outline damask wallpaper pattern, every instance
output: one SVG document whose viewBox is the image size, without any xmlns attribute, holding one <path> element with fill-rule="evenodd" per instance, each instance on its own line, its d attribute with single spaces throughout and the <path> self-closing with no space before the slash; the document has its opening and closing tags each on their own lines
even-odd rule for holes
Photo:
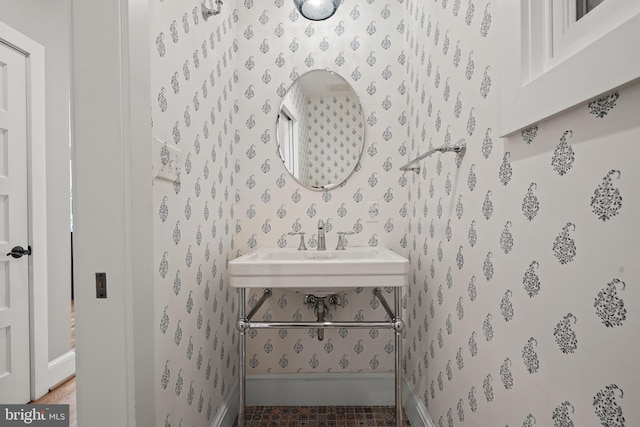
<svg viewBox="0 0 640 427">
<path fill-rule="evenodd" d="M 333 19 L 316 23 L 302 19 L 288 0 L 225 1 L 221 14 L 205 22 L 199 13 L 199 2 L 152 1 L 152 134 L 183 151 L 178 180 L 154 180 L 156 285 L 156 417 L 167 425 L 210 425 L 237 381 L 237 294 L 228 286 L 227 261 L 260 246 L 297 247 L 288 231 L 306 231 L 307 246 L 317 247 L 317 219 L 326 220 L 328 247 L 337 243 L 335 231 L 353 231 L 349 245 L 387 246 L 411 258 L 411 273 L 403 304 L 406 311 L 405 376 L 438 426 L 631 425 L 640 418 L 635 402 L 640 391 L 635 365 L 639 349 L 633 332 L 638 330 L 637 255 L 639 205 L 635 187 L 640 180 L 634 143 L 640 135 L 636 117 L 640 86 L 627 87 L 504 139 L 498 138 L 499 24 L 496 3 L 486 0 L 346 0 Z M 306 70 L 328 67 L 345 77 L 360 96 L 366 124 L 364 153 L 351 179 L 331 192 L 305 190 L 289 177 L 276 154 L 275 123 L 278 106 L 291 82 Z M 393 335 L 387 331 L 326 331 L 324 341 L 318 341 L 315 330 L 250 332 L 248 373 L 379 372 L 393 369 Z M 331 307 L 329 318 L 372 319 L 385 316 L 375 297 L 362 291 L 343 295 L 337 307 Z M 262 310 L 263 319 L 312 319 L 314 311 L 304 306 L 301 294 L 277 292 Z M 441 153 L 423 161 L 420 175 L 398 172 L 398 167 L 426 149 L 465 138 L 469 148 L 463 160 Z M 378 222 L 367 222 L 369 201 L 378 205 Z M 248 292 L 253 305 L 261 289 Z"/>
<path fill-rule="evenodd" d="M 240 199 L 236 206 L 242 228 L 236 238 L 239 253 L 245 253 L 257 247 L 298 247 L 299 237 L 286 234 L 304 230 L 307 247 L 314 251 L 317 246 L 317 225 L 320 218 L 327 223 L 327 249 L 337 246 L 337 231 L 354 231 L 348 240 L 350 246 L 386 246 L 403 252 L 406 209 L 406 181 L 396 169 L 402 164 L 405 151 L 406 115 L 400 93 L 406 93 L 404 65 L 397 62 L 392 52 L 401 51 L 405 35 L 402 29 L 403 10 L 393 3 L 360 0 L 345 2 L 331 19 L 321 22 L 312 22 L 301 17 L 289 0 L 258 1 L 247 0 L 238 3 L 238 64 L 240 107 L 239 133 L 243 148 L 238 151 L 238 182 Z M 351 122 L 351 117 L 336 107 L 335 114 L 352 141 L 338 137 L 337 144 L 344 144 L 352 152 L 344 155 L 349 162 L 354 151 L 352 129 L 364 127 L 364 152 L 352 175 L 346 183 L 330 191 L 314 191 L 303 188 L 290 177 L 275 153 L 275 123 L 281 101 L 293 81 L 307 71 L 325 68 L 336 72 L 346 79 L 359 96 L 366 123 Z M 310 330 L 250 331 L 248 343 L 248 374 L 312 372 L 385 372 L 393 370 L 394 333 L 384 330 L 326 330 L 324 340 L 319 342 L 315 329 Z M 368 290 L 343 295 L 338 305 L 329 307 L 329 319 L 384 319 L 384 309 Z M 314 311 L 303 304 L 303 295 L 295 292 L 276 292 L 260 311 L 266 320 L 314 319 Z M 331 135 L 331 152 L 312 153 L 334 169 L 334 139 Z M 368 202 L 377 202 L 379 209 L 378 222 L 367 222 Z M 248 293 L 250 304 L 254 304 L 263 291 L 258 288 Z M 334 104 L 332 98 L 325 98 L 323 109 Z M 328 112 L 333 123 L 333 106 Z M 315 109 L 313 100 L 306 109 Z M 316 164 L 319 171 L 328 171 Z M 343 124 L 349 121 L 350 130 Z M 321 131 L 315 127 L 310 132 Z"/>
<path fill-rule="evenodd" d="M 238 117 L 238 76 L 235 66 L 237 46 L 235 39 L 237 12 L 225 5 L 221 14 L 204 22 L 198 1 L 175 2 L 158 0 L 152 2 L 151 38 L 152 50 L 151 67 L 153 137 L 182 150 L 175 182 L 159 179 L 154 180 L 154 200 L 157 214 L 154 219 L 156 272 L 156 361 L 156 420 L 166 426 L 209 426 L 236 383 L 238 366 L 236 321 L 237 303 L 235 293 L 229 288 L 226 272 L 228 260 L 234 257 L 234 236 L 238 221 L 234 206 L 237 184 L 237 168 L 234 152 L 239 142 L 236 124 Z"/>
<path fill-rule="evenodd" d="M 640 89 L 638 85 L 605 96 L 503 139 L 497 137 L 499 97 L 499 22 L 496 2 L 482 0 L 426 1 L 404 1 L 408 42 L 407 83 L 412 89 L 407 97 L 409 152 L 413 155 L 429 147 L 465 139 L 469 148 L 462 162 L 447 153 L 422 161 L 422 174 L 410 176 L 407 238 L 412 269 L 407 304 L 408 317 L 406 375 L 437 427 L 465 425 L 552 426 L 628 426 L 638 422 L 637 398 L 640 388 L 634 365 L 639 350 L 636 336 L 638 296 L 629 284 L 637 279 L 638 197 L 637 149 L 632 142 L 640 136 L 637 111 Z"/>
</svg>

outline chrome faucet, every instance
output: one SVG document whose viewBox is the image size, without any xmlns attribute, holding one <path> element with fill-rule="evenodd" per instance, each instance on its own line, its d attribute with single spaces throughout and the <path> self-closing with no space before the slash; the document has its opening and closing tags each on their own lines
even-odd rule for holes
<svg viewBox="0 0 640 427">
<path fill-rule="evenodd" d="M 318 245 L 317 250 L 321 250 L 322 251 L 326 250 L 325 231 L 325 226 L 324 222 L 321 218 L 318 222 Z"/>
</svg>

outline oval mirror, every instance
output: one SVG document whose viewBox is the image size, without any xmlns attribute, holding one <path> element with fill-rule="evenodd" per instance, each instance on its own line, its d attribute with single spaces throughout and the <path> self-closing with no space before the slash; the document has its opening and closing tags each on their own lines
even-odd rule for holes
<svg viewBox="0 0 640 427">
<path fill-rule="evenodd" d="M 353 172 L 358 164 L 364 145 L 364 117 L 359 98 L 349 83 L 338 74 L 327 70 L 313 70 L 302 75 L 293 83 L 286 93 L 280 106 L 276 124 L 276 139 L 278 146 L 278 153 L 290 175 L 298 182 L 307 188 L 315 190 L 325 190 L 334 188 L 343 183 Z"/>
</svg>

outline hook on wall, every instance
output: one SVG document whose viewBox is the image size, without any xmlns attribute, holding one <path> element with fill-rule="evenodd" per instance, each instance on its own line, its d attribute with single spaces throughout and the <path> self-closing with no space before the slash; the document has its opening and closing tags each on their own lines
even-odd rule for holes
<svg viewBox="0 0 640 427">
<path fill-rule="evenodd" d="M 221 8 L 223 4 L 223 0 L 215 0 L 215 4 L 217 8 L 218 9 L 214 9 L 211 7 L 207 6 L 206 1 L 207 0 L 203 0 L 201 7 L 202 15 L 204 20 L 207 21 L 210 16 L 213 16 L 217 15 L 221 12 Z"/>
</svg>

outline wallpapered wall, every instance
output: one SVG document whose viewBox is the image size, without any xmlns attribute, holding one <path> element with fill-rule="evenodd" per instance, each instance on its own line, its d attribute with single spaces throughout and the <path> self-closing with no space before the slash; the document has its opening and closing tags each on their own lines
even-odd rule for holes
<svg viewBox="0 0 640 427">
<path fill-rule="evenodd" d="M 182 150 L 179 177 L 175 182 L 154 180 L 155 225 L 156 293 L 156 402 L 157 420 L 171 426 L 209 426 L 236 382 L 238 365 L 236 321 L 237 303 L 235 292 L 228 288 L 227 261 L 234 256 L 234 238 L 238 214 L 234 210 L 237 183 L 234 151 L 239 143 L 236 127 L 239 109 L 237 100 L 238 78 L 235 67 L 237 48 L 235 41 L 237 13 L 226 5 L 221 14 L 205 22 L 200 13 L 200 2 L 196 0 L 176 2 L 152 1 L 151 38 L 152 50 L 153 136 Z"/>
<path fill-rule="evenodd" d="M 636 142 L 640 136 L 637 115 L 640 87 L 634 86 L 606 96 L 504 139 L 498 138 L 499 78 L 499 19 L 496 2 L 481 0 L 405 1 L 408 50 L 407 85 L 411 88 L 407 101 L 411 153 L 465 137 L 469 149 L 458 165 L 453 154 L 436 155 L 422 162 L 423 172 L 410 178 L 408 233 L 411 267 L 408 307 L 407 377 L 438 427 L 466 425 L 553 426 L 621 426 L 638 424 L 640 413 L 636 404 L 640 388 L 635 366 L 638 356 L 638 237 L 638 153 Z"/>
<path fill-rule="evenodd" d="M 156 329 L 157 417 L 168 425 L 209 425 L 237 380 L 236 294 L 228 286 L 227 261 L 260 246 L 297 247 L 298 240 L 287 232 L 304 230 L 309 248 L 317 246 L 317 219 L 328 220 L 328 246 L 336 245 L 336 231 L 354 231 L 350 245 L 385 245 L 411 257 L 411 276 L 407 293 L 406 376 L 438 425 L 595 425 L 622 426 L 640 418 L 634 401 L 639 391 L 633 363 L 638 357 L 637 334 L 636 256 L 638 201 L 632 184 L 639 182 L 632 142 L 640 135 L 633 115 L 640 88 L 631 87 L 503 140 L 498 137 L 498 18 L 491 2 L 480 0 L 397 1 L 357 0 L 346 2 L 330 21 L 315 23 L 305 21 L 286 0 L 226 2 L 221 15 L 203 22 L 198 1 L 176 2 L 152 1 L 153 136 L 181 148 L 183 157 L 178 181 L 154 181 L 157 274 Z M 354 175 L 344 186 L 325 193 L 303 189 L 287 174 L 276 153 L 275 120 L 280 102 L 291 82 L 307 70 L 328 67 L 345 77 L 361 97 L 366 123 L 365 152 Z M 387 331 L 326 331 L 324 342 L 318 342 L 314 331 L 251 331 L 249 342 L 249 373 L 388 371 L 393 368 L 393 336 Z M 301 294 L 277 292 L 263 309 L 263 319 L 312 319 L 313 311 L 303 306 Z M 331 315 L 341 319 L 382 318 L 383 310 L 371 295 L 361 292 L 345 295 Z M 436 155 L 422 162 L 423 173 L 402 175 L 396 169 L 419 152 L 464 137 L 470 148 L 461 163 L 451 154 Z M 367 202 L 378 202 L 379 222 L 367 222 Z M 261 290 L 248 293 L 254 303 Z"/>
<path fill-rule="evenodd" d="M 338 231 L 352 231 L 356 233 L 348 239 L 350 245 L 370 246 L 384 245 L 401 252 L 405 246 L 406 182 L 397 169 L 404 160 L 407 116 L 402 96 L 406 92 L 404 67 L 395 57 L 404 47 L 403 10 L 394 2 L 355 0 L 346 2 L 331 19 L 321 22 L 312 22 L 301 17 L 290 0 L 248 1 L 238 2 L 238 60 L 240 118 L 238 123 L 242 149 L 238 148 L 237 210 L 241 229 L 236 239 L 239 252 L 245 253 L 257 247 L 298 247 L 299 237 L 286 235 L 291 231 L 306 231 L 307 246 L 312 250 L 317 246 L 317 225 L 319 218 L 328 221 L 327 248 L 336 248 Z M 294 79 L 311 69 L 332 69 L 348 81 L 360 97 L 366 123 L 364 151 L 360 164 L 345 185 L 328 192 L 304 189 L 288 175 L 276 153 L 275 124 L 281 100 Z M 385 330 L 326 330 L 323 342 L 318 341 L 315 330 L 250 331 L 248 343 L 248 374 L 263 373 L 393 371 L 393 332 Z M 303 295 L 293 292 L 275 292 L 259 314 L 268 320 L 314 319 L 313 310 L 303 305 Z M 336 319 L 384 319 L 384 310 L 369 292 L 345 294 L 338 308 L 330 308 L 330 316 Z M 366 222 L 368 201 L 379 203 L 379 222 Z M 247 295 L 253 304 L 263 292 L 255 289 Z"/>
</svg>

